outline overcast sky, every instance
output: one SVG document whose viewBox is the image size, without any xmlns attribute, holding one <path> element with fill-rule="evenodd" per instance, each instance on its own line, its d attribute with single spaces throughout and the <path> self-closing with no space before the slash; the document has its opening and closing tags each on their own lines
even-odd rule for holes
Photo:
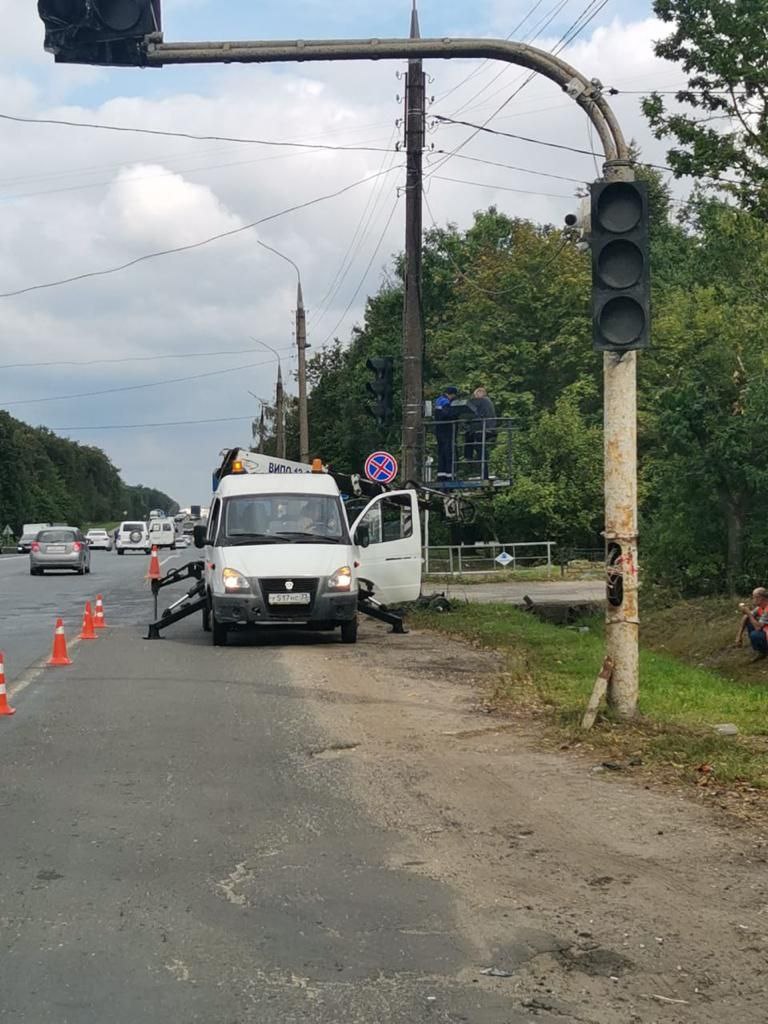
<svg viewBox="0 0 768 1024">
<path fill-rule="evenodd" d="M 318 347 L 336 334 L 346 341 L 403 237 L 402 154 L 395 152 L 402 67 L 393 62 L 326 65 L 231 66 L 110 70 L 56 65 L 42 49 L 43 30 L 33 0 L 0 0 L 4 32 L 0 40 L 0 114 L 359 148 L 315 150 L 115 133 L 102 130 L 0 121 L 3 166 L 0 175 L 0 293 L 124 264 L 145 254 L 201 241 L 377 175 L 340 196 L 193 251 L 154 259 L 118 273 L 1 300 L 0 406 L 25 421 L 103 448 L 130 482 L 158 486 L 184 504 L 206 501 L 219 450 L 250 441 L 250 417 L 274 388 L 277 349 L 287 374 L 296 371 L 292 327 L 296 280 L 292 267 L 256 244 L 259 239 L 295 260 L 301 268 L 311 343 Z M 597 176 L 594 158 L 486 134 L 427 177 L 429 219 L 467 226 L 475 210 L 495 204 L 506 213 L 558 224 L 573 207 L 575 185 L 543 173 L 587 181 Z M 411 0 L 294 0 L 164 0 L 165 40 L 402 36 L 407 33 Z M 675 87 L 682 80 L 674 67 L 653 58 L 652 43 L 665 32 L 644 0 L 611 0 L 563 53 L 576 68 L 628 93 L 613 100 L 627 136 L 637 139 L 647 160 L 663 162 L 665 149 L 650 138 L 633 91 Z M 422 36 L 509 36 L 552 50 L 585 7 L 585 0 L 421 0 Z M 520 86 L 522 71 L 493 64 L 429 62 L 431 112 L 475 122 L 486 118 Z M 587 119 L 553 84 L 537 80 L 527 85 L 491 122 L 498 129 L 592 149 Z M 429 166 L 469 135 L 467 128 L 436 125 L 429 135 Z M 233 422 L 116 430 L 108 426 L 228 418 Z M 204 375 L 214 376 L 89 397 L 56 398 Z M 492 160 L 529 169 L 533 174 L 492 167 L 469 158 Z M 82 365 L 10 366 L 61 359 Z"/>
</svg>

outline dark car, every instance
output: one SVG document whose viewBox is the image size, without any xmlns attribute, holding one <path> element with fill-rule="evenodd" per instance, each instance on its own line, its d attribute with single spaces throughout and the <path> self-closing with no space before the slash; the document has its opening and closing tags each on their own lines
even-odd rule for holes
<svg viewBox="0 0 768 1024">
<path fill-rule="evenodd" d="M 49 528 L 41 531 L 31 545 L 30 556 L 30 575 L 43 575 L 47 569 L 70 569 L 81 575 L 89 573 L 91 557 L 88 542 L 79 529 L 70 527 Z"/>
<path fill-rule="evenodd" d="M 17 546 L 17 551 L 20 553 L 27 554 L 30 552 L 32 544 L 35 541 L 37 534 L 25 534 L 19 539 Z"/>
</svg>

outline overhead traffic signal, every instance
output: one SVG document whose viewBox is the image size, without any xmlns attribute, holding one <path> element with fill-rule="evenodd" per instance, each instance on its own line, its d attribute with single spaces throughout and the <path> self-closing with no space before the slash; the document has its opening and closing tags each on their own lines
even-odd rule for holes
<svg viewBox="0 0 768 1024">
<path fill-rule="evenodd" d="M 646 348 L 650 345 L 650 279 L 648 194 L 645 182 L 596 182 L 591 185 L 591 221 L 593 344 L 594 350 L 621 353 Z"/>
<path fill-rule="evenodd" d="M 143 66 L 146 62 L 146 49 L 144 41 L 147 36 L 161 31 L 161 0 L 38 0 L 38 11 L 46 30 L 44 46 L 47 51 L 53 53 L 57 62 L 87 64 L 127 66 Z"/>
<path fill-rule="evenodd" d="M 374 380 L 366 385 L 367 391 L 376 399 L 368 408 L 369 412 L 375 417 L 379 426 L 384 426 L 392 420 L 394 411 L 393 380 L 393 371 L 394 361 L 393 357 L 386 356 L 367 359 L 366 365 L 374 374 Z"/>
</svg>

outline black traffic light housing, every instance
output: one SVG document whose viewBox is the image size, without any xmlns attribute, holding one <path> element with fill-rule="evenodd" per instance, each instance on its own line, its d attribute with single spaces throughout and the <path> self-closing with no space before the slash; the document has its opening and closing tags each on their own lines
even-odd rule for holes
<svg viewBox="0 0 768 1024">
<path fill-rule="evenodd" d="M 367 409 L 376 419 L 379 426 L 384 426 L 392 421 L 394 410 L 393 381 L 394 358 L 389 356 L 369 358 L 366 362 L 366 367 L 374 373 L 374 380 L 366 385 L 367 391 L 376 399 Z"/>
<path fill-rule="evenodd" d="M 590 240 L 593 276 L 592 297 L 593 327 L 593 346 L 596 351 L 621 353 L 647 348 L 650 343 L 650 258 L 648 192 L 646 182 L 594 182 L 590 187 L 591 197 L 591 215 Z"/>
<path fill-rule="evenodd" d="M 146 64 L 146 37 L 161 31 L 161 0 L 38 0 L 38 13 L 46 28 L 44 48 L 55 55 L 55 62 L 121 66 L 142 66 Z"/>
</svg>

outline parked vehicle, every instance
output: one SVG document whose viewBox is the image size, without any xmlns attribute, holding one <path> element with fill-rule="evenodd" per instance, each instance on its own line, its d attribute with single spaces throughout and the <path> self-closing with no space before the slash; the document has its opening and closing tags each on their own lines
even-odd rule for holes
<svg viewBox="0 0 768 1024">
<path fill-rule="evenodd" d="M 382 493 L 367 504 L 350 526 L 336 481 L 331 475 L 297 463 L 298 469 L 263 470 L 256 454 L 232 451 L 216 477 L 216 489 L 206 530 L 199 526 L 194 533 L 197 546 L 205 548 L 205 584 L 209 600 L 203 626 L 210 625 L 214 645 L 225 645 L 229 629 L 247 624 L 265 627 L 293 627 L 329 630 L 340 628 L 343 643 L 356 643 L 359 585 L 363 581 L 382 604 L 406 602 L 419 598 L 421 583 L 421 532 L 417 495 L 411 490 Z"/>
<path fill-rule="evenodd" d="M 81 575 L 89 573 L 91 557 L 88 543 L 79 529 L 70 527 L 57 527 L 40 531 L 30 547 L 30 576 L 43 575 L 45 571 L 52 569 L 70 569 Z"/>
<path fill-rule="evenodd" d="M 141 551 L 147 554 L 152 553 L 147 524 L 143 522 L 133 520 L 122 522 L 118 528 L 116 538 L 115 545 L 118 555 L 123 555 L 128 551 Z"/>
<path fill-rule="evenodd" d="M 110 535 L 106 530 L 100 529 L 90 529 L 85 536 L 87 542 L 92 550 L 101 549 L 108 551 L 112 551 L 113 547 L 113 541 Z"/>
<path fill-rule="evenodd" d="M 176 534 L 174 521 L 170 518 L 157 518 L 151 520 L 149 524 L 149 540 L 151 546 L 169 548 L 175 551 L 176 545 Z"/>
</svg>

